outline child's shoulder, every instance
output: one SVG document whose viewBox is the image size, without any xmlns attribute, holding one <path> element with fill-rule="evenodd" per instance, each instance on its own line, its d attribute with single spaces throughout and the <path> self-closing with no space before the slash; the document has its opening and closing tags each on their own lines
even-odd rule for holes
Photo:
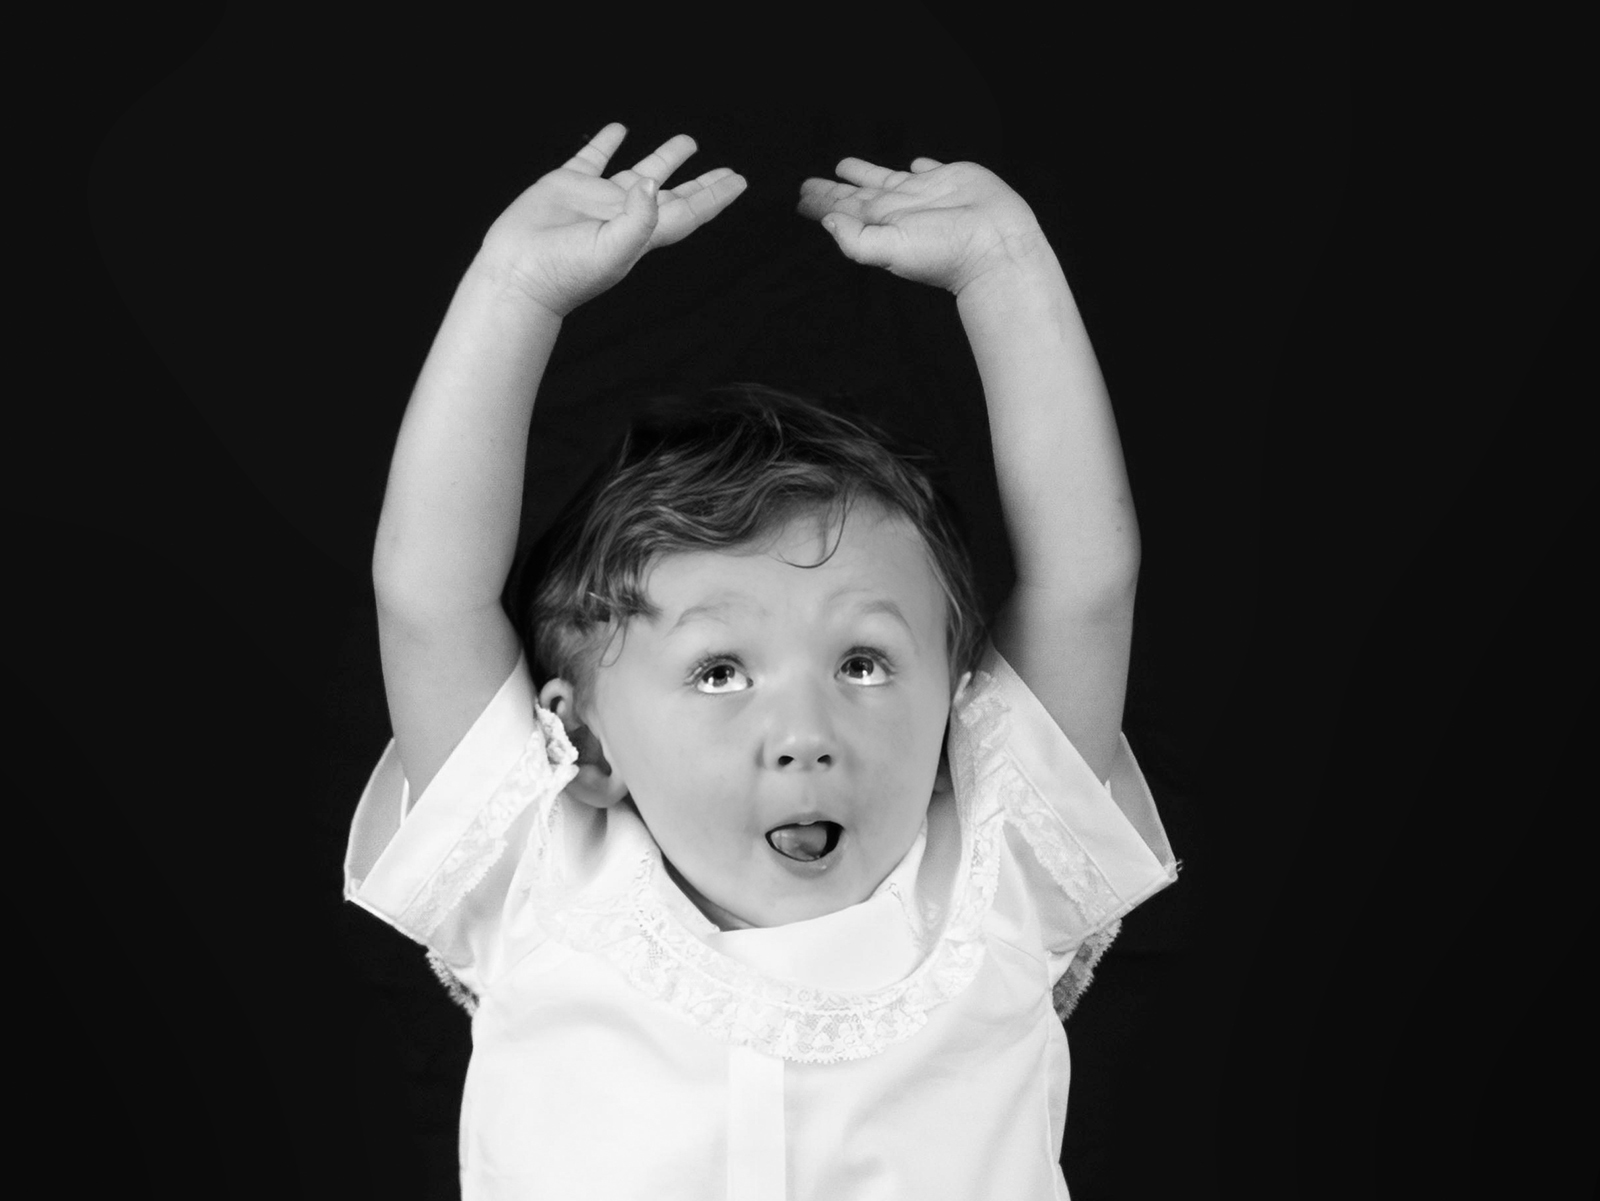
<svg viewBox="0 0 1600 1201">
<path fill-rule="evenodd" d="M 525 656 L 521 658 L 421 792 L 413 795 L 392 741 L 369 780 L 353 818 L 346 860 L 346 895 L 414 938 L 426 942 L 448 914 L 485 880 L 487 866 L 502 858 L 510 831 L 530 809 L 547 809 L 575 772 L 576 753 L 557 719 L 538 706 Z"/>
<path fill-rule="evenodd" d="M 951 775 L 962 820 L 973 830 L 1002 828 L 1016 832 L 1016 840 L 996 838 L 995 853 L 1011 856 L 1045 930 L 1047 949 L 1067 949 L 1106 925 L 1175 879 L 1175 862 L 1150 791 L 1131 749 L 1123 739 L 1109 780 L 1100 780 L 1020 676 L 991 644 L 959 691 L 953 707 L 949 745 Z"/>
</svg>

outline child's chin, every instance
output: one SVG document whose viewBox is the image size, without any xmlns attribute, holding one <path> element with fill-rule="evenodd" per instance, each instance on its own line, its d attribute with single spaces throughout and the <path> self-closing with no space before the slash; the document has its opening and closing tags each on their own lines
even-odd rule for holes
<svg viewBox="0 0 1600 1201">
<path fill-rule="evenodd" d="M 667 871 L 684 895 L 712 922 L 721 930 L 777 927 L 815 919 L 849 908 L 867 899 L 873 890 L 849 879 L 847 872 L 820 873 L 810 878 L 798 878 L 784 870 L 777 881 L 769 881 L 763 897 L 757 902 L 728 908 L 709 898 L 681 875 L 668 860 Z"/>
<path fill-rule="evenodd" d="M 869 898 L 872 889 L 854 888 L 841 876 L 793 890 L 791 895 L 772 898 L 769 903 L 758 908 L 758 915 L 762 920 L 748 923 L 765 928 L 786 925 L 817 919 L 852 907 Z"/>
</svg>

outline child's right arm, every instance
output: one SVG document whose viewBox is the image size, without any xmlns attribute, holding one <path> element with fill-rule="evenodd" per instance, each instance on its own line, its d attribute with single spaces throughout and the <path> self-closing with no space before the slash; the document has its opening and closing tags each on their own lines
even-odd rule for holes
<svg viewBox="0 0 1600 1201">
<path fill-rule="evenodd" d="M 518 658 L 519 642 L 499 601 L 516 547 L 527 439 L 535 395 L 565 314 L 618 282 L 649 249 L 678 241 L 722 211 L 745 187 L 743 178 L 723 167 L 656 196 L 656 189 L 696 151 L 692 139 L 680 134 L 630 169 L 603 179 L 602 173 L 626 132 L 613 122 L 561 168 L 542 177 L 496 220 L 460 284 L 420 374 L 398 435 L 377 535 L 373 566 L 384 680 L 396 748 L 413 796 L 419 796 L 506 678 Z"/>
</svg>

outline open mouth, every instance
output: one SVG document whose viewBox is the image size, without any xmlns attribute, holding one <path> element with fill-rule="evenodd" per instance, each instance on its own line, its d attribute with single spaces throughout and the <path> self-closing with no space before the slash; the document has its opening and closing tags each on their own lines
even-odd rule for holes
<svg viewBox="0 0 1600 1201">
<path fill-rule="evenodd" d="M 767 832 L 766 839 L 775 851 L 788 858 L 802 862 L 811 862 L 825 857 L 837 847 L 843 828 L 839 823 L 825 820 L 807 823 L 791 823 L 777 827 Z"/>
</svg>

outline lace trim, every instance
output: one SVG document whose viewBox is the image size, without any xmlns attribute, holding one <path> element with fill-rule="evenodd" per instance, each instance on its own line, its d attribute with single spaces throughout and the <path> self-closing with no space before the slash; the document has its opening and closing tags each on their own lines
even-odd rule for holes
<svg viewBox="0 0 1600 1201">
<path fill-rule="evenodd" d="M 996 797 L 1008 823 L 1016 830 L 1076 911 L 1083 930 L 1092 931 L 1106 924 L 1108 916 L 1118 911 L 1123 902 L 1067 825 L 1025 777 L 1009 755 L 995 752 L 995 743 L 1004 735 L 1009 723 L 1009 707 L 986 673 L 980 673 L 981 684 L 973 705 L 975 726 L 981 729 L 983 740 L 979 762 L 988 764 L 979 785 Z"/>
<path fill-rule="evenodd" d="M 661 863 L 653 847 L 638 863 L 630 885 L 617 896 L 593 905 L 569 904 L 542 918 L 553 938 L 575 949 L 600 953 L 622 971 L 633 987 L 717 1039 L 799 1063 L 829 1063 L 866 1058 L 913 1034 L 924 1025 L 930 1010 L 959 993 L 976 976 L 984 951 L 979 928 L 998 874 L 989 870 L 987 891 L 978 877 L 933 953 L 902 981 L 883 989 L 861 993 L 831 992 L 769 977 L 711 948 L 694 936 L 660 896 Z M 987 850 L 975 852 L 999 866 L 992 836 Z M 978 916 L 970 931 L 963 928 L 975 910 Z"/>
<path fill-rule="evenodd" d="M 447 916 L 483 879 L 506 849 L 506 832 L 529 803 L 540 805 L 544 837 L 529 840 L 541 855 L 547 854 L 558 818 L 555 800 L 577 773 L 577 754 L 555 715 L 535 706 L 537 726 L 513 768 L 499 784 L 431 878 L 399 917 L 398 924 L 424 942 L 432 936 Z"/>
<path fill-rule="evenodd" d="M 480 1000 L 454 973 L 449 966 L 437 952 L 429 950 L 426 957 L 427 962 L 434 975 L 446 990 L 451 1000 L 462 1008 L 470 1015 L 475 1014 Z"/>
<path fill-rule="evenodd" d="M 1052 999 L 1056 1015 L 1064 1021 L 1071 1015 L 1082 995 L 1092 982 L 1094 970 L 1119 933 L 1121 926 L 1120 919 L 1096 931 L 1083 941 L 1063 975 L 1054 986 Z"/>
<path fill-rule="evenodd" d="M 996 752 L 996 744 L 1004 737 L 1009 723 L 1009 707 L 988 673 L 978 673 L 974 698 L 968 710 L 971 727 L 977 736 L 976 762 L 989 765 L 976 785 L 997 799 L 1006 821 L 1014 827 L 1076 912 L 1081 929 L 1089 931 L 1051 993 L 1056 1014 L 1064 1021 L 1092 981 L 1094 969 L 1121 929 L 1120 920 L 1105 920 L 1123 904 L 1098 867 L 1048 803 L 1033 788 L 1010 757 Z"/>
<path fill-rule="evenodd" d="M 1031 850 L 1076 911 L 1082 929 L 1091 931 L 1102 925 L 1123 904 L 1120 898 L 1071 832 L 1028 783 L 1015 766 L 1009 762 L 1002 767 L 1002 778 L 997 782 L 1008 821 L 1018 830 Z"/>
</svg>

